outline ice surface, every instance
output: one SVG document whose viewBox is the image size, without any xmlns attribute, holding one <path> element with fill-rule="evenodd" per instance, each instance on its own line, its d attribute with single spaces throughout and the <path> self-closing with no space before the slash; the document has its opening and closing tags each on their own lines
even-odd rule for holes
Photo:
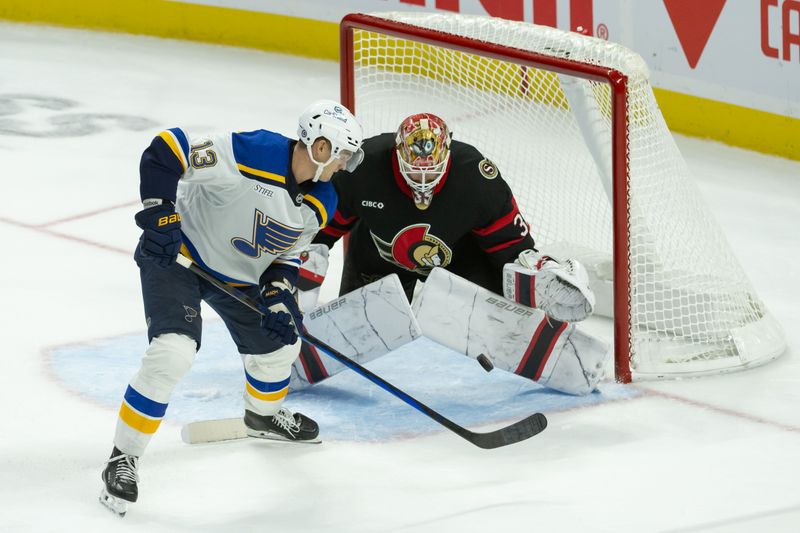
<svg viewBox="0 0 800 533">
<path fill-rule="evenodd" d="M 194 131 L 269 128 L 293 136 L 296 115 L 311 100 L 338 96 L 338 66 L 332 63 L 216 46 L 22 25 L 0 24 L 0 150 L 2 161 L 0 223 L 3 348 L 0 352 L 0 531 L 113 531 L 136 527 L 149 531 L 469 532 L 473 531 L 800 532 L 800 379 L 797 284 L 800 274 L 800 164 L 696 139 L 677 139 L 714 214 L 721 222 L 761 297 L 787 331 L 790 349 L 766 367 L 724 376 L 625 387 L 605 381 L 600 393 L 581 400 L 553 393 L 513 376 L 483 372 L 476 363 L 423 339 L 372 364 L 371 369 L 460 424 L 483 430 L 542 409 L 551 419 L 547 431 L 529 441 L 489 452 L 475 448 L 351 372 L 289 399 L 322 423 L 326 442 L 316 447 L 250 441 L 191 447 L 180 442 L 179 423 L 205 416 L 235 416 L 241 401 L 241 363 L 209 309 L 205 345 L 192 372 L 177 390 L 165 421 L 141 462 L 140 500 L 122 521 L 97 504 L 102 464 L 110 451 L 119 400 L 144 348 L 145 334 L 137 271 L 130 255 L 139 233 L 132 220 L 138 205 L 138 158 L 152 136 L 164 127 L 181 126 Z M 332 273 L 322 290 L 324 300 L 334 296 L 339 284 Z M 598 319 L 587 325 L 595 334 L 609 335 L 609 324 Z M 341 264 L 340 251 L 334 250 L 332 272 Z"/>
</svg>

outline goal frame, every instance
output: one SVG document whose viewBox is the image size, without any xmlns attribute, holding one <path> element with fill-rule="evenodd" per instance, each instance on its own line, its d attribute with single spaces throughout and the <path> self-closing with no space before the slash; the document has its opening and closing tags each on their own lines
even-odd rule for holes
<svg viewBox="0 0 800 533">
<path fill-rule="evenodd" d="M 631 283 L 629 245 L 630 241 L 629 154 L 630 147 L 627 133 L 628 115 L 628 77 L 618 70 L 565 58 L 548 56 L 538 53 L 419 27 L 364 14 L 348 14 L 340 22 L 340 101 L 355 114 L 354 53 L 353 47 L 355 30 L 373 31 L 394 37 L 446 48 L 479 56 L 575 77 L 608 85 L 611 91 L 612 203 L 612 238 L 614 269 L 614 342 L 615 374 L 617 382 L 630 383 L 632 379 L 630 364 L 631 345 Z"/>
</svg>

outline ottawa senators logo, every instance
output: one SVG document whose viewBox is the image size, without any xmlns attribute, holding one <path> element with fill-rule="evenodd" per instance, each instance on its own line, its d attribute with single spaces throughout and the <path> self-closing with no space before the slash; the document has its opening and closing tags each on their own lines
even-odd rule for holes
<svg viewBox="0 0 800 533">
<path fill-rule="evenodd" d="M 396 234 L 391 243 L 382 240 L 373 233 L 371 235 L 380 255 L 384 260 L 397 265 L 407 270 L 424 274 L 428 273 L 435 267 L 445 267 L 450 263 L 452 256 L 452 251 L 442 240 L 428 233 L 430 228 L 430 224 L 418 224 L 404 228 Z"/>
<path fill-rule="evenodd" d="M 480 161 L 478 166 L 481 174 L 484 178 L 489 179 L 493 179 L 497 177 L 499 173 L 497 168 L 492 161 L 488 159 L 484 159 Z"/>
</svg>

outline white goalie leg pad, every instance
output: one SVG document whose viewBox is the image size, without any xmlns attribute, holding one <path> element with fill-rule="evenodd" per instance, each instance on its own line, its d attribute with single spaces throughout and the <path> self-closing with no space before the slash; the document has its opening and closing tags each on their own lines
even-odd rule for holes
<svg viewBox="0 0 800 533">
<path fill-rule="evenodd" d="M 611 353 L 610 345 L 582 331 L 571 324 L 554 347 L 553 352 L 543 367 L 541 374 L 537 382 L 552 389 L 575 395 L 584 395 L 593 392 L 604 375 L 606 365 Z"/>
<path fill-rule="evenodd" d="M 365 364 L 421 336 L 421 329 L 409 305 L 399 278 L 392 274 L 340 297 L 311 311 L 304 316 L 303 324 L 309 333 L 360 364 Z M 291 389 L 296 390 L 325 379 L 348 368 L 310 344 L 303 342 L 300 356 L 293 366 L 292 372 Z"/>
<path fill-rule="evenodd" d="M 128 454 L 140 456 L 143 452 L 157 428 L 163 416 L 156 416 L 149 410 L 155 404 L 167 404 L 175 387 L 191 367 L 197 348 L 195 340 L 183 334 L 167 333 L 153 338 L 143 357 L 140 369 L 132 379 L 121 408 L 114 439 L 117 448 Z"/>
<path fill-rule="evenodd" d="M 575 325 L 548 318 L 543 311 L 518 304 L 442 269 L 435 268 L 430 274 L 412 306 L 424 336 L 473 358 L 483 354 L 498 368 L 529 378 L 551 388 L 572 394 L 586 394 L 594 390 L 601 377 L 611 350 L 608 343 L 578 330 Z"/>
<path fill-rule="evenodd" d="M 322 284 L 325 278 L 328 269 L 329 261 L 329 250 L 327 246 L 323 244 L 310 244 L 307 250 L 301 253 L 301 257 L 302 263 L 299 270 L 299 276 L 297 284 L 300 307 L 303 312 L 307 312 L 314 309 L 317 304 Z"/>
<path fill-rule="evenodd" d="M 292 365 L 297 358 L 300 348 L 299 339 L 296 343 L 284 346 L 273 352 L 265 354 L 241 354 L 245 371 L 245 408 L 260 415 L 274 415 L 281 406 L 288 392 Z"/>
</svg>

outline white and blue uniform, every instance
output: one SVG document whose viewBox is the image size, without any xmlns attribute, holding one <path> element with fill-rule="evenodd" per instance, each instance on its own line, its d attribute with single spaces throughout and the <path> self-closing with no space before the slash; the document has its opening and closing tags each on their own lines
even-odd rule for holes
<svg viewBox="0 0 800 533">
<path fill-rule="evenodd" d="M 204 269 L 223 281 L 237 285 L 250 297 L 258 297 L 258 286 L 280 278 L 296 284 L 300 262 L 299 255 L 336 210 L 337 196 L 331 183 L 307 181 L 299 185 L 290 169 L 296 141 L 266 130 L 192 137 L 176 127 L 160 133 L 142 155 L 140 170 L 140 198 L 172 201 L 181 219 L 182 251 Z M 147 260 L 137 251 L 150 344 L 138 372 L 131 380 L 121 405 L 114 444 L 123 453 L 140 456 L 165 414 L 174 387 L 190 367 L 201 340 L 202 322 L 200 302 L 204 301 L 221 315 L 241 355 L 245 372 L 245 408 L 262 416 L 276 413 L 287 393 L 292 362 L 297 358 L 300 343 L 285 346 L 269 338 L 261 327 L 259 315 L 179 265 L 162 268 Z"/>
<path fill-rule="evenodd" d="M 183 174 L 177 186 L 176 210 L 182 217 L 183 241 L 191 256 L 198 264 L 224 281 L 239 284 L 257 284 L 264 271 L 274 263 L 299 268 L 299 254 L 336 209 L 336 194 L 330 182 L 317 182 L 304 194 L 295 183 L 290 171 L 291 152 L 294 142 L 281 135 L 265 130 L 190 138 L 179 128 L 163 131 L 159 136 L 169 150 L 168 155 L 163 147 L 154 149 L 162 159 L 174 158 L 173 166 L 178 163 Z M 161 189 L 154 189 L 150 194 L 158 194 Z"/>
</svg>

